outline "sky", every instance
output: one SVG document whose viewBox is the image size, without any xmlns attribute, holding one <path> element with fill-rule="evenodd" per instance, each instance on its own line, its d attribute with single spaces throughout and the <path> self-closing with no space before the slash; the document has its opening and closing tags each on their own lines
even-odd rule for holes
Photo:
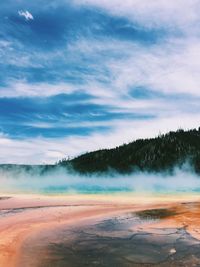
<svg viewBox="0 0 200 267">
<path fill-rule="evenodd" d="M 38 164 L 53 163 L 63 158 L 73 157 L 86 152 L 98 149 L 114 147 L 124 143 L 130 142 L 138 138 L 152 137 L 170 130 L 196 128 L 200 126 L 200 29 L 200 0 L 125 0 L 36 0 L 32 1 L 22 0 L 2 0 L 0 6 L 0 163 Z"/>
</svg>

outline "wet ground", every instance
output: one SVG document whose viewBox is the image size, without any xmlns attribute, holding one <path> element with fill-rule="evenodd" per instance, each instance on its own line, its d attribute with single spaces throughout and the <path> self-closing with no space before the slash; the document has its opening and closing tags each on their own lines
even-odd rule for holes
<svg viewBox="0 0 200 267">
<path fill-rule="evenodd" d="M 185 227 L 177 228 L 157 228 L 153 229 L 149 232 L 144 230 L 143 225 L 159 221 L 171 216 L 176 216 L 175 210 L 161 209 L 153 209 L 132 213 L 127 213 L 120 216 L 116 216 L 79 227 L 70 227 L 70 229 L 56 229 L 53 233 L 45 232 L 41 233 L 39 241 L 35 242 L 34 237 L 26 241 L 23 248 L 24 252 L 19 266 L 28 267 L 82 267 L 86 266 L 109 267 L 155 266 L 161 266 L 165 267 L 176 266 L 184 267 L 200 266 L 200 241 L 194 238 L 187 232 Z M 29 261 L 32 257 L 32 262 Z"/>
</svg>

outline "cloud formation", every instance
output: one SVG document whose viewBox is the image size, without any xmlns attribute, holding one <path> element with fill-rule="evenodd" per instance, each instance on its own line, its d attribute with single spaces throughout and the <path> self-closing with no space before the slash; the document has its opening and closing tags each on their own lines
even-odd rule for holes
<svg viewBox="0 0 200 267">
<path fill-rule="evenodd" d="M 199 104 L 200 98 L 200 48 L 199 27 L 200 23 L 198 12 L 200 4 L 199 0 L 164 1 L 128 0 L 123 2 L 118 0 L 107 1 L 101 0 L 57 0 L 50 3 L 46 0 L 28 2 L 24 0 L 17 4 L 9 0 L 2 4 L 0 12 L 0 28 L 1 32 L 0 43 L 0 127 L 2 148 L 4 152 L 1 156 L 0 162 L 53 162 L 66 155 L 73 156 L 89 150 L 114 146 L 137 138 L 151 136 L 181 127 L 185 128 L 198 127 L 200 114 Z M 18 14 L 13 10 L 19 10 Z"/>
<path fill-rule="evenodd" d="M 200 22 L 198 12 L 200 4 L 199 0 L 178 0 L 176 1 L 170 0 L 166 2 L 165 0 L 156 0 L 158 1 L 150 0 L 129 0 L 125 1 L 115 0 L 110 1 L 102 0 L 73 0 L 78 5 L 87 6 L 91 6 L 94 8 L 99 8 L 108 12 L 112 15 L 117 16 L 122 16 L 128 18 L 131 22 L 136 23 L 144 27 L 149 28 L 163 28 L 169 28 L 173 30 L 177 28 L 185 31 L 190 27 Z"/>
<path fill-rule="evenodd" d="M 28 21 L 29 20 L 33 20 L 34 18 L 32 14 L 28 11 L 27 10 L 25 11 L 19 10 L 21 11 L 18 11 L 19 16 L 25 17 L 24 18 Z"/>
</svg>

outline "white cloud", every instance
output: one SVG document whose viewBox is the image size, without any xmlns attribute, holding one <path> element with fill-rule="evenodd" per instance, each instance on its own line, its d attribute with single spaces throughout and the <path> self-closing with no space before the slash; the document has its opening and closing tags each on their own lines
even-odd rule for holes
<svg viewBox="0 0 200 267">
<path fill-rule="evenodd" d="M 142 87 L 162 93 L 177 94 L 177 93 L 182 94 L 182 93 L 200 96 L 200 78 L 199 74 L 200 68 L 200 39 L 192 37 L 184 37 L 180 38 L 170 38 L 151 46 L 145 46 L 132 42 L 119 41 L 110 39 L 98 40 L 80 40 L 69 48 L 69 52 L 87 56 L 96 59 L 98 63 L 102 61 L 104 63 L 95 65 L 94 67 L 97 72 L 94 77 L 85 77 L 86 87 L 91 94 L 102 96 L 107 96 L 109 100 L 115 96 L 128 94 L 130 89 L 136 87 Z M 99 70 L 102 69 L 102 64 L 107 73 L 103 75 Z M 98 59 L 102 56 L 101 61 Z M 102 80 L 105 82 L 98 82 Z"/>
<path fill-rule="evenodd" d="M 110 1 L 104 0 L 73 0 L 74 3 L 78 5 L 87 5 L 103 9 L 112 14 L 113 15 L 127 17 L 130 21 L 135 22 L 144 27 L 150 28 L 155 27 L 168 27 L 173 28 L 177 27 L 185 31 L 192 25 L 196 28 L 197 27 L 196 23 L 200 21 L 199 14 L 200 0 L 167 0 L 169 1 L 163 0 L 125 0 L 127 1 L 115 0 Z"/>
<path fill-rule="evenodd" d="M 142 46 L 134 43 L 109 40 L 93 41 L 92 46 L 89 50 L 85 49 L 87 43 L 91 45 L 91 40 L 86 40 L 75 43 L 72 47 L 68 49 L 68 53 L 75 54 L 80 54 L 85 53 L 85 57 L 94 57 L 99 56 L 98 62 L 96 65 L 87 64 L 93 69 L 94 73 L 87 74 L 83 73 L 78 74 L 84 82 L 84 84 L 59 83 L 56 85 L 46 83 L 28 84 L 24 81 L 10 81 L 8 86 L 0 89 L 0 96 L 18 96 L 42 96 L 55 95 L 61 93 L 67 93 L 82 90 L 101 99 L 106 99 L 109 101 L 113 99 L 120 98 L 121 94 L 126 95 L 131 88 L 138 87 L 145 87 L 148 89 L 165 93 L 183 93 L 200 96 L 200 40 L 196 38 L 189 38 L 185 39 L 172 39 L 165 42 L 167 43 L 160 43 L 150 47 Z M 110 53 L 110 56 L 100 56 L 102 53 Z M 112 53 L 120 56 L 112 56 Z M 107 70 L 103 73 L 102 68 Z M 76 62 L 80 62 L 78 58 Z"/>
<path fill-rule="evenodd" d="M 0 88 L 0 97 L 46 97 L 64 93 L 67 94 L 71 93 L 77 90 L 77 89 L 72 86 L 63 83 L 57 84 L 40 83 L 34 84 L 30 84 L 25 81 L 13 81 L 6 87 L 4 87 Z"/>
<path fill-rule="evenodd" d="M 113 85 L 117 88 L 121 88 L 121 90 L 127 90 L 134 86 L 143 87 L 160 92 L 173 94 L 174 93 L 183 93 L 200 96 L 200 78 L 199 74 L 200 68 L 200 40 L 190 39 L 189 40 L 171 41 L 165 44 L 160 44 L 147 49 L 146 47 L 136 46 L 132 47 L 135 49 L 128 49 L 127 51 L 128 57 L 118 62 L 118 65 L 113 59 L 109 64 L 110 72 L 112 73 Z"/>
<path fill-rule="evenodd" d="M 27 21 L 31 20 L 35 20 L 34 19 L 33 15 L 28 11 L 26 9 L 25 11 L 21 10 L 19 11 L 18 12 L 19 16 L 20 16 L 24 17 Z"/>
<path fill-rule="evenodd" d="M 69 64 L 79 63 L 84 69 L 84 64 L 81 60 L 83 54 L 88 61 L 87 65 L 91 70 L 91 72 L 70 73 L 70 76 L 79 77 L 83 81 L 80 85 L 60 82 L 58 85 L 44 84 L 27 84 L 26 81 L 10 81 L 9 86 L 0 89 L 0 96 L 45 96 L 81 90 L 93 95 L 101 99 L 106 99 L 110 100 L 120 98 L 121 94 L 125 95 L 129 93 L 130 88 L 139 87 L 145 87 L 148 89 L 164 93 L 183 93 L 200 96 L 200 39 L 191 37 L 165 39 L 164 41 L 151 46 L 144 46 L 137 43 L 108 39 L 93 40 L 81 39 L 69 46 L 63 53 L 62 58 Z M 29 62 L 33 65 L 34 59 L 31 55 L 22 57 L 21 65 L 29 66 Z M 66 54 L 76 55 L 75 63 L 67 58 Z M 48 54 L 48 64 L 53 64 L 55 57 Z M 8 63 L 20 64 L 18 59 L 11 58 Z M 47 61 L 44 57 L 43 62 Z M 62 56 L 59 53 L 58 58 Z M 93 59 L 92 63 L 89 59 Z"/>
</svg>

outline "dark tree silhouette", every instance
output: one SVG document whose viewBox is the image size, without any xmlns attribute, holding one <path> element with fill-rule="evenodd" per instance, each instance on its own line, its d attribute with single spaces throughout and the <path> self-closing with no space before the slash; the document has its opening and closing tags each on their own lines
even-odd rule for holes
<svg viewBox="0 0 200 267">
<path fill-rule="evenodd" d="M 187 160 L 197 173 L 200 173 L 200 127 L 198 130 L 194 129 L 186 131 L 180 129 L 175 132 L 170 132 L 164 135 L 159 134 L 159 137 L 148 139 L 140 139 L 130 143 L 111 149 L 104 149 L 84 154 L 71 160 L 64 160 L 60 162 L 60 165 L 70 167 L 80 173 L 88 174 L 96 172 L 106 172 L 112 169 L 122 173 L 129 173 L 136 170 L 154 172 L 162 172 L 160 171 L 172 172 L 175 166 L 182 166 Z"/>
</svg>

